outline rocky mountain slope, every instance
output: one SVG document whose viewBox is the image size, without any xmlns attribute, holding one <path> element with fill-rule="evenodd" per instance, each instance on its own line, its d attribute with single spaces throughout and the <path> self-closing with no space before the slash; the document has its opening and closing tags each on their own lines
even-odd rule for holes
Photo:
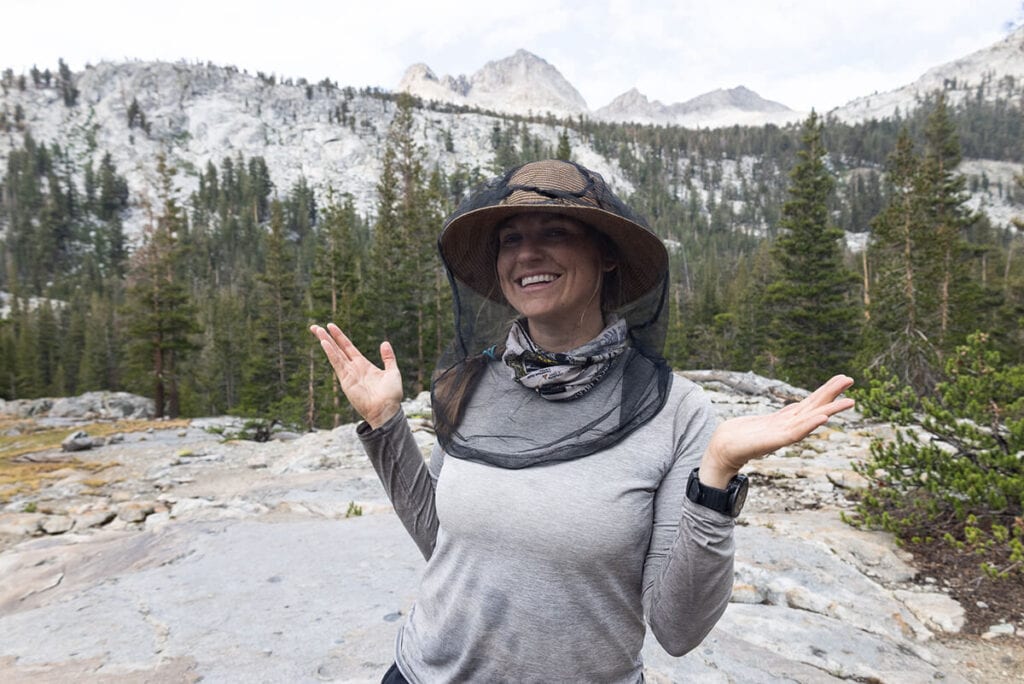
<svg viewBox="0 0 1024 684">
<path fill-rule="evenodd" d="M 12 83 L 0 93 L 0 111 L 6 118 L 6 131 L 0 126 L 0 169 L 5 169 L 9 151 L 20 148 L 27 133 L 46 145 L 57 143 L 69 154 L 70 170 L 81 186 L 85 163 L 98 167 L 104 154 L 110 153 L 118 171 L 127 177 L 134 208 L 124 223 L 130 235 L 139 235 L 157 195 L 156 158 L 163 153 L 178 171 L 175 182 L 183 200 L 197 187 L 199 171 L 226 158 L 263 156 L 278 192 L 285 193 L 302 177 L 323 197 L 327 190 L 351 194 L 360 213 L 373 214 L 383 144 L 396 105 L 380 91 L 343 88 L 331 83 L 284 82 L 210 64 L 129 61 L 93 65 L 72 76 L 78 93 L 75 105 L 66 107 L 57 84 L 20 86 Z M 470 77 L 436 77 L 424 64 L 411 68 L 402 84 L 423 97 L 494 110 L 553 110 L 575 115 L 588 111 L 582 97 L 551 65 L 524 50 L 491 63 Z M 752 124 L 788 121 L 799 115 L 742 87 L 708 93 L 689 102 L 664 105 L 632 89 L 591 116 L 615 120 L 707 126 L 715 121 Z M 494 170 L 494 128 L 510 125 L 506 119 L 477 110 L 421 107 L 414 110 L 414 133 L 427 168 L 437 167 L 447 173 Z M 996 79 L 1024 73 L 1020 53 L 1024 34 L 1020 30 L 991 49 L 965 58 L 960 66 L 940 69 L 912 89 L 891 94 L 882 108 L 864 103 L 848 111 L 887 113 L 896 101 L 903 110 L 927 88 L 953 76 L 964 90 L 980 74 Z M 567 131 L 574 159 L 602 173 L 617 191 L 628 196 L 633 189 L 613 156 L 597 150 L 591 137 L 550 118 L 521 124 L 532 136 L 554 149 L 563 130 Z M 974 204 L 1002 225 L 1017 211 L 993 186 L 1008 187 L 1019 168 L 1012 164 L 968 159 L 964 167 L 988 189 L 975 191 Z M 752 159 L 679 159 L 681 178 L 694 162 L 722 167 L 692 179 L 693 188 L 684 188 L 703 206 L 711 195 L 741 194 L 742 185 L 725 166 L 756 167 Z M 145 128 L 128 120 L 134 104 L 146 120 Z M 753 224 L 744 229 L 756 234 L 766 227 Z M 761 179 L 747 178 L 747 187 L 755 187 Z M 723 179 L 716 188 L 707 183 L 714 178 Z"/>
<path fill-rule="evenodd" d="M 988 86 L 986 95 L 989 99 L 1019 94 L 1024 83 L 1024 25 L 996 43 L 954 61 L 931 68 L 914 82 L 895 90 L 863 96 L 829 113 L 842 121 L 853 122 L 890 117 L 897 111 L 905 113 L 917 107 L 926 96 L 937 90 L 944 90 L 949 102 L 955 104 L 967 98 L 977 96 L 978 87 L 984 84 Z"/>
<path fill-rule="evenodd" d="M 394 635 L 414 600 L 422 558 L 396 519 L 350 425 L 305 435 L 279 433 L 267 443 L 223 439 L 239 428 L 238 418 L 215 418 L 123 436 L 78 454 L 81 459 L 109 464 L 98 472 L 80 469 L 61 451 L 35 452 L 35 460 L 67 463 L 36 491 L 10 495 L 0 511 L 0 681 L 158 682 L 211 681 L 376 682 L 392 658 Z M 698 649 L 679 660 L 668 656 L 651 639 L 644 649 L 648 681 L 811 682 L 1008 682 L 1024 674 L 1023 626 L 993 615 L 987 639 L 954 639 L 964 626 L 964 611 L 939 583 L 917 575 L 912 560 L 885 535 L 849 527 L 838 518 L 850 505 L 845 493 L 864 485 L 849 464 L 866 456 L 869 439 L 890 429 L 849 416 L 837 419 L 803 442 L 753 464 L 751 495 L 737 531 L 737 558 L 732 602 L 721 622 Z M 774 410 L 797 389 L 747 374 L 691 372 L 724 416 Z M 432 443 L 426 395 L 404 405 L 425 456 Z M 32 421 L 71 422 L 19 404 L 6 410 L 36 413 Z"/>
</svg>

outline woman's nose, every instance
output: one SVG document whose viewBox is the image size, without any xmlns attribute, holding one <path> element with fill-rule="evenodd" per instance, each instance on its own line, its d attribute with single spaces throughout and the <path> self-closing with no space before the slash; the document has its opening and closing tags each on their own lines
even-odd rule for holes
<svg viewBox="0 0 1024 684">
<path fill-rule="evenodd" d="M 520 260 L 529 260 L 538 257 L 542 251 L 542 244 L 540 240 L 531 236 L 523 236 L 517 246 L 516 258 Z"/>
</svg>

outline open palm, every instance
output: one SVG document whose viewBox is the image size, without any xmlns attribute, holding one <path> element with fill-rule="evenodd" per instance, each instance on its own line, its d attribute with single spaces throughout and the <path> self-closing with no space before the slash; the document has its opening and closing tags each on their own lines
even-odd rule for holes
<svg viewBox="0 0 1024 684">
<path fill-rule="evenodd" d="M 843 375 L 836 375 L 800 402 L 791 404 L 772 414 L 735 417 L 723 422 L 715 432 L 708 448 L 708 455 L 722 471 L 738 472 L 748 461 L 768 454 L 780 448 L 799 441 L 827 422 L 832 415 L 850 408 L 854 405 L 854 400 L 839 396 L 853 384 L 853 379 Z"/>
<path fill-rule="evenodd" d="M 384 342 L 379 346 L 384 369 L 380 368 L 368 360 L 342 331 L 334 323 L 329 323 L 326 329 L 317 325 L 311 325 L 310 330 L 318 339 L 339 381 L 341 388 L 349 402 L 371 427 L 378 428 L 399 411 L 403 395 L 401 376 L 395 355 L 390 343 Z"/>
</svg>

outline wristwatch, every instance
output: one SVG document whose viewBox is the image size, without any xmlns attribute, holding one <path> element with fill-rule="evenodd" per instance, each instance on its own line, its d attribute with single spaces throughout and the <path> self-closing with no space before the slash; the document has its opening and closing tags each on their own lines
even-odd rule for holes
<svg viewBox="0 0 1024 684">
<path fill-rule="evenodd" d="M 744 505 L 748 489 L 748 477 L 742 474 L 738 474 L 731 479 L 726 489 L 720 489 L 703 484 L 699 480 L 699 468 L 694 468 L 689 477 L 686 490 L 687 496 L 691 501 L 734 518 L 738 516 Z"/>
</svg>

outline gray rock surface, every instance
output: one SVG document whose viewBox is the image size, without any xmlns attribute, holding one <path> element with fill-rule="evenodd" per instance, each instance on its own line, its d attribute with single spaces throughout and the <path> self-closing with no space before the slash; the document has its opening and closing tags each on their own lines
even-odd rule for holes
<svg viewBox="0 0 1024 684">
<path fill-rule="evenodd" d="M 207 418 L 182 429 L 126 434 L 123 442 L 96 446 L 95 456 L 116 465 L 89 476 L 88 486 L 69 472 L 30 494 L 19 494 L 0 509 L 0 681 L 111 682 L 376 682 L 393 658 L 394 636 L 414 601 L 422 559 L 394 515 L 350 425 L 266 443 L 223 441 L 216 432 L 236 419 Z M 704 643 L 684 658 L 670 658 L 650 637 L 645 646 L 646 678 L 652 682 L 935 682 L 987 681 L 943 636 L 961 629 L 963 609 L 937 586 L 916 583 L 912 562 L 886 535 L 852 528 L 840 521 L 838 513 L 851 507 L 843 492 L 855 481 L 849 462 L 865 455 L 870 436 L 881 428 L 839 418 L 801 444 L 753 464 L 751 497 L 738 527 L 734 602 Z M 781 404 L 770 392 L 741 392 L 718 380 L 707 380 L 707 390 L 723 415 L 773 410 Z M 429 408 L 423 397 L 405 404 L 422 451 L 428 456 L 434 437 L 424 427 Z M 991 644 L 1021 642 L 1020 629 L 1006 622 L 991 629 Z M 736 377 L 733 384 L 751 383 L 750 377 Z"/>
</svg>

